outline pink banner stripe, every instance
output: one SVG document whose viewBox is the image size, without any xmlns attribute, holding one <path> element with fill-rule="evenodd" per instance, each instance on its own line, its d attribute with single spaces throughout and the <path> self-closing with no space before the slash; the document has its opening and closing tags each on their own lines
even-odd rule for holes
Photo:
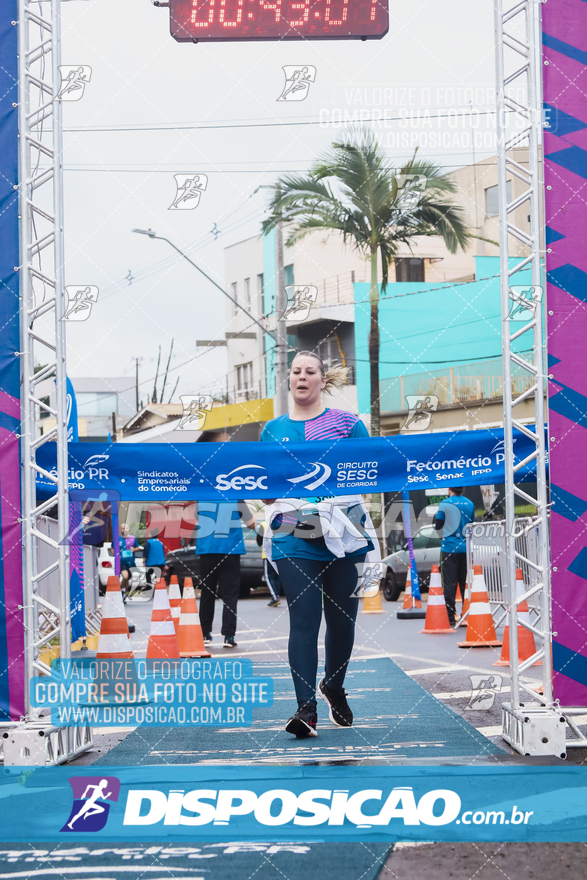
<svg viewBox="0 0 587 880">
<path fill-rule="evenodd" d="M 20 400 L 0 389 L 0 412 L 15 418 L 20 419 Z"/>
<path fill-rule="evenodd" d="M 19 451 L 19 444 L 14 434 L 0 427 L 0 499 L 2 522 L 2 560 L 5 588 L 5 608 L 9 694 L 11 719 L 19 720 L 25 709 L 24 697 L 25 673 L 23 612 L 17 607 L 24 604 L 23 597 L 21 541 L 21 526 L 18 520 L 20 516 Z"/>
</svg>

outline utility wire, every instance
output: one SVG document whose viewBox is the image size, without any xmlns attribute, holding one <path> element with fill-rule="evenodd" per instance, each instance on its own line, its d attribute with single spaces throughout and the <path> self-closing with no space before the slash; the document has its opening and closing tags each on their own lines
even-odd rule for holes
<svg viewBox="0 0 587 880">
<path fill-rule="evenodd" d="M 196 122 L 172 123 L 138 123 L 131 125 L 80 126 L 64 128 L 63 133 L 104 132 L 125 132 L 195 130 L 213 130 L 259 128 L 276 128 L 298 126 L 312 126 L 319 125 L 323 127 L 334 125 L 339 128 L 343 125 L 358 123 L 404 122 L 409 121 L 409 117 L 396 115 L 383 117 L 375 115 L 370 117 L 355 120 L 350 119 L 343 122 L 338 120 L 329 121 L 321 119 L 309 118 L 302 120 L 294 120 L 282 117 L 271 123 L 265 122 L 222 120 L 213 124 L 203 124 Z M 425 108 L 416 108 L 419 114 L 422 109 L 422 115 L 415 118 L 436 119 L 449 119 L 448 109 L 459 109 L 459 117 L 469 116 L 475 113 L 480 116 L 495 116 L 497 112 L 496 108 L 485 110 L 474 110 L 467 108 L 446 108 L 446 113 L 440 112 L 445 108 L 434 108 L 434 112 L 430 112 Z"/>
</svg>

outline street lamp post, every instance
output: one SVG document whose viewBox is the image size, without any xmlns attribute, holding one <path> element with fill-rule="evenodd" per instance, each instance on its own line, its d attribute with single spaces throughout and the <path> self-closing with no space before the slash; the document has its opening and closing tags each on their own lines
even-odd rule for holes
<svg viewBox="0 0 587 880">
<path fill-rule="evenodd" d="M 278 222 L 275 227 L 276 235 L 276 289 L 275 306 L 277 317 L 275 379 L 276 386 L 274 402 L 275 416 L 287 414 L 289 410 L 288 393 L 288 357 L 287 328 L 285 316 L 287 301 L 285 290 L 284 252 L 282 223 Z M 262 189 L 274 189 L 278 198 L 280 191 L 280 183 L 272 185 L 261 185 L 257 187 L 253 194 Z"/>
<path fill-rule="evenodd" d="M 276 358 L 276 392 L 275 399 L 277 415 L 284 415 L 288 413 L 288 357 L 287 328 L 285 316 L 286 308 L 284 258 L 283 235 L 282 225 L 280 221 L 276 226 L 276 258 L 277 278 L 276 301 L 277 323 Z M 276 183 L 275 188 L 277 197 L 280 192 L 280 186 Z"/>
<path fill-rule="evenodd" d="M 146 235 L 152 239 L 156 239 L 165 241 L 173 248 L 210 282 L 216 287 L 239 308 L 256 324 L 277 343 L 277 334 L 273 331 L 266 329 L 262 323 L 258 320 L 243 306 L 225 290 L 218 284 L 169 239 L 165 237 L 157 235 L 154 230 L 133 229 L 132 232 Z"/>
<path fill-rule="evenodd" d="M 211 283 L 216 287 L 236 306 L 240 309 L 274 341 L 276 348 L 276 391 L 274 401 L 274 416 L 280 416 L 288 413 L 288 374 L 287 351 L 287 336 L 286 321 L 284 315 L 286 310 L 283 247 L 282 225 L 278 224 L 276 235 L 277 288 L 276 293 L 277 332 L 269 330 L 258 320 L 239 302 L 218 284 L 168 238 L 158 235 L 152 229 L 133 229 L 132 232 L 146 235 L 151 238 L 165 241 L 185 259 Z"/>
</svg>

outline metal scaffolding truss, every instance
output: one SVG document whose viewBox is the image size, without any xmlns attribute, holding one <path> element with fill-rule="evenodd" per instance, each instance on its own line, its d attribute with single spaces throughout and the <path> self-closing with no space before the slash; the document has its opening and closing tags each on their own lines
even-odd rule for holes
<svg viewBox="0 0 587 880">
<path fill-rule="evenodd" d="M 539 155 L 542 145 L 540 0 L 523 0 L 508 6 L 508 0 L 496 0 L 497 115 L 505 455 L 507 590 L 511 667 L 511 700 L 503 708 L 503 738 L 522 754 L 564 754 L 566 725 L 552 695 L 551 624 L 548 511 L 545 463 L 543 337 L 543 269 L 541 255 L 542 205 Z M 61 658 L 70 656 L 69 548 L 66 539 L 69 524 L 64 270 L 61 102 L 58 98 L 60 83 L 60 0 L 19 0 L 19 151 L 22 408 L 22 521 L 27 699 L 25 724 L 4 735 L 15 763 L 27 763 L 26 756 L 44 754 L 45 763 L 62 763 L 92 746 L 90 729 L 52 728 L 29 703 L 28 684 L 36 676 L 51 670 L 41 659 L 41 649 L 59 635 Z M 516 499 L 537 506 L 537 518 L 522 528 L 537 529 L 537 555 L 531 559 L 523 555 L 524 542 L 515 532 L 514 508 Z M 515 472 L 533 460 L 537 462 L 537 501 L 514 483 Z M 518 663 L 518 623 L 532 631 L 539 644 L 535 656 Z M 57 443 L 57 473 L 47 473 L 36 463 L 37 450 L 48 441 Z M 38 518 L 57 504 L 60 540 L 55 542 L 40 530 Z M 59 608 L 41 596 L 42 580 L 58 570 L 60 586 Z M 517 405 L 530 398 L 535 402 L 536 433 L 515 418 Z M 534 441 L 534 451 L 522 461 L 514 463 L 514 429 Z M 531 387 L 512 400 L 512 364 L 531 376 Z M 37 505 L 36 474 L 41 474 L 55 485 L 56 496 Z M 57 388 L 55 409 L 37 393 L 39 383 L 53 377 Z M 43 570 L 38 570 L 38 542 L 44 542 L 55 550 L 56 560 Z M 40 410 L 56 420 L 54 428 L 37 438 L 36 414 Z M 543 676 L 541 695 L 521 679 L 529 668 Z M 526 188 L 508 204 L 506 183 L 514 175 Z M 529 232 L 516 225 L 514 212 L 524 204 L 531 219 Z M 537 611 L 531 622 L 518 619 L 518 606 L 527 599 Z M 520 596 L 516 592 L 516 568 L 533 571 Z M 514 241 L 527 249 L 527 254 L 511 266 Z M 528 147 L 528 167 L 512 156 L 516 147 Z M 58 622 L 48 631 L 39 626 L 40 613 Z M 542 659 L 542 667 L 532 665 Z"/>
<path fill-rule="evenodd" d="M 508 605 L 511 675 L 511 702 L 503 705 L 503 737 L 519 753 L 533 755 L 564 755 L 566 723 L 553 699 L 551 646 L 552 640 L 549 534 L 546 473 L 543 341 L 544 278 L 541 244 L 543 202 L 541 172 L 541 151 L 543 138 L 541 40 L 541 0 L 524 0 L 511 4 L 504 0 L 496 0 L 497 119 L 503 376 L 507 578 L 505 586 Z M 516 472 L 532 461 L 536 462 L 537 500 L 532 498 L 514 481 Z M 533 632 L 537 644 L 536 654 L 521 663 L 518 659 L 518 624 Z M 537 553 L 535 559 L 525 558 L 517 528 L 537 529 Z M 534 441 L 535 449 L 525 459 L 514 463 L 514 429 Z M 534 400 L 536 433 L 516 419 L 516 407 L 527 399 Z M 514 516 L 516 499 L 537 507 L 537 515 L 529 526 L 517 525 Z M 512 397 L 512 365 L 529 374 L 531 387 L 516 397 Z M 507 181 L 515 176 L 525 187 L 522 193 L 508 202 Z M 529 232 L 516 225 L 514 212 L 522 206 L 530 218 Z M 527 615 L 518 615 L 519 606 L 530 599 L 539 616 L 531 623 Z M 534 574 L 525 581 L 522 594 L 517 594 L 516 571 L 519 567 Z M 532 676 L 542 675 L 541 690 L 520 679 L 532 667 Z M 520 146 L 528 149 L 528 167 L 513 158 L 512 151 Z M 512 265 L 514 243 L 523 244 L 525 255 Z M 540 659 L 543 666 L 533 666 Z"/>
<path fill-rule="evenodd" d="M 19 0 L 19 157 L 21 385 L 22 522 L 26 680 L 26 724 L 11 733 L 11 740 L 16 737 L 14 750 L 21 764 L 30 751 L 27 744 L 34 732 L 47 727 L 46 743 L 55 738 L 55 730 L 30 704 L 28 684 L 37 675 L 50 672 L 50 667 L 40 657 L 41 649 L 59 636 L 61 658 L 70 656 L 71 639 L 69 585 L 69 547 L 65 541 L 69 524 L 67 440 L 66 352 L 64 315 L 65 309 L 63 223 L 62 146 L 61 103 L 58 97 L 60 82 L 60 1 L 38 2 Z M 61 763 L 92 745 L 89 728 L 80 738 L 80 732 L 67 728 L 58 732 L 59 748 L 46 750 L 46 763 Z M 57 444 L 57 473 L 47 473 L 36 461 L 38 449 L 49 441 Z M 56 541 L 43 534 L 37 519 L 56 505 L 61 540 Z M 40 595 L 42 581 L 57 570 L 59 574 L 60 595 L 58 608 Z M 37 505 L 36 474 L 41 474 L 55 485 L 56 495 Z M 55 410 L 37 393 L 38 383 L 54 377 L 56 388 Z M 38 570 L 38 547 L 40 541 L 53 548 L 57 559 L 43 570 Z M 36 437 L 36 416 L 39 410 L 55 420 L 55 426 L 40 437 Z M 48 611 L 56 622 L 48 631 L 39 627 L 39 613 Z M 17 749 L 21 738 L 23 743 L 22 756 Z"/>
</svg>

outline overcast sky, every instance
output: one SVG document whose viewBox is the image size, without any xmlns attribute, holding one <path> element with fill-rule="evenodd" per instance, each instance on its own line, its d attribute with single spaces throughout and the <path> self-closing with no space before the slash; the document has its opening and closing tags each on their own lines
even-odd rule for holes
<svg viewBox="0 0 587 880">
<path fill-rule="evenodd" d="M 63 3 L 63 64 L 90 65 L 93 73 L 81 101 L 64 102 L 66 284 L 97 284 L 101 295 L 88 322 L 68 326 L 68 370 L 71 376 L 127 376 L 134 385 L 134 358 L 139 356 L 143 398 L 151 389 L 159 343 L 167 354 L 172 337 L 176 341 L 168 392 L 181 374 L 178 395 L 225 384 L 224 352 L 220 348 L 194 360 L 196 339 L 225 338 L 225 305 L 222 295 L 164 243 L 131 233 L 132 227 L 152 228 L 189 252 L 204 269 L 223 285 L 223 248 L 257 233 L 268 193 L 255 187 L 274 182 L 282 171 L 305 170 L 340 130 L 330 123 L 347 110 L 386 111 L 394 117 L 406 112 L 411 119 L 376 127 L 390 156 L 400 162 L 413 151 L 401 138 L 418 137 L 420 157 L 431 157 L 447 168 L 471 163 L 470 116 L 455 117 L 456 107 L 466 111 L 469 100 L 480 112 L 479 131 L 488 131 L 483 111 L 491 103 L 494 84 L 493 3 L 489 0 L 391 0 L 389 34 L 380 41 L 344 41 L 178 44 L 169 35 L 169 10 L 152 6 L 150 0 L 71 0 Z M 175 194 L 174 173 L 203 172 L 209 176 L 207 191 L 194 211 L 168 211 Z M 283 65 L 314 65 L 318 73 L 305 102 L 276 103 L 284 84 Z M 197 129 L 128 130 L 134 126 L 166 126 L 193 123 Z M 439 134 L 450 135 L 450 145 L 433 145 Z M 205 126 L 245 124 L 251 127 L 217 129 Z M 135 281 L 124 281 L 130 268 Z M 220 235 L 210 235 L 215 223 Z M 119 126 L 127 130 L 98 130 Z"/>
</svg>

